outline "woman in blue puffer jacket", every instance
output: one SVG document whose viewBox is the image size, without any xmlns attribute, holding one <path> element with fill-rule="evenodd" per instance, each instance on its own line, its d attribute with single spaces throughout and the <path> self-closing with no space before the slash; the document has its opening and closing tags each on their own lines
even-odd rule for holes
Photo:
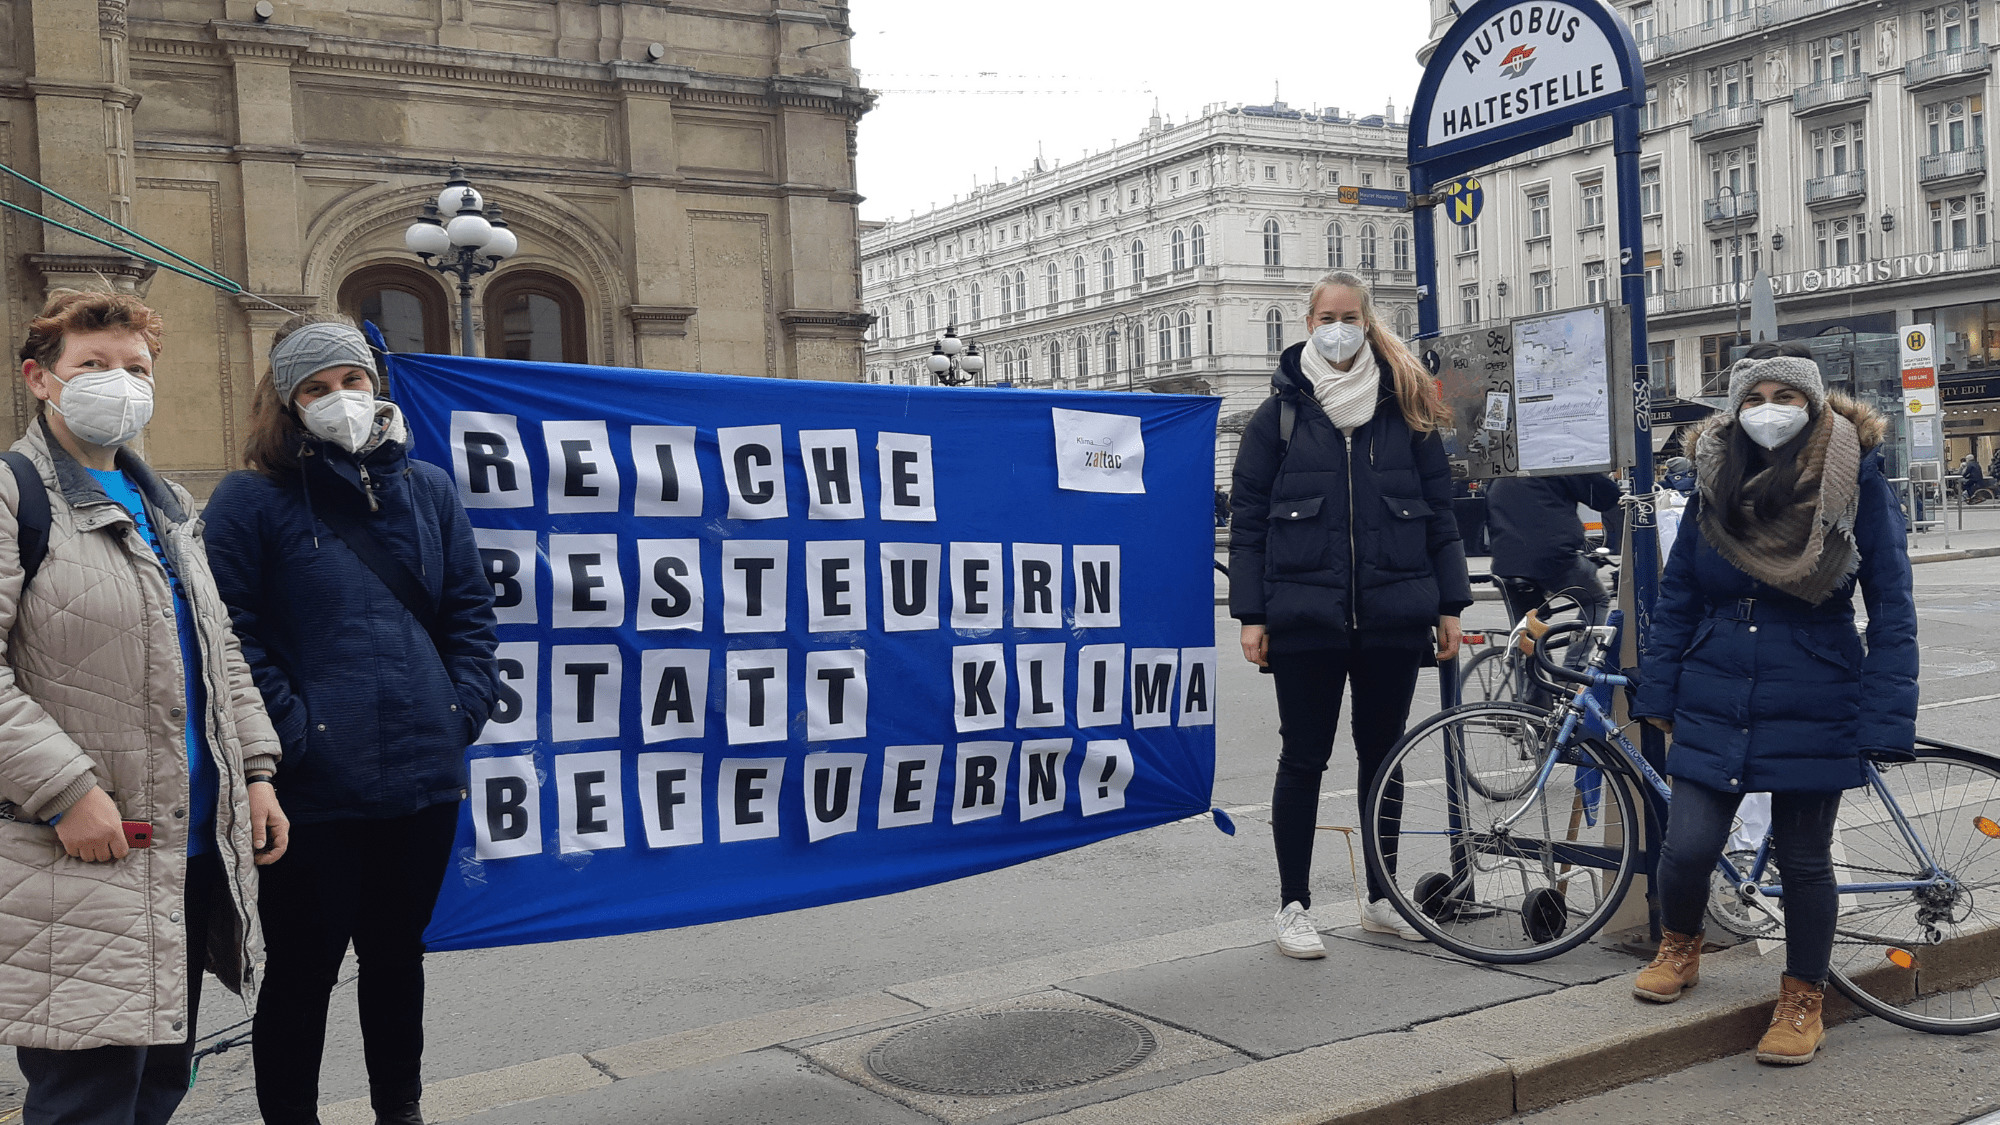
<svg viewBox="0 0 2000 1125">
<path fill-rule="evenodd" d="M 266 1125 L 315 1125 L 328 1000 L 350 938 L 360 967 L 358 1006 L 377 1125 L 420 1124 L 424 933 L 440 891 L 466 783 L 465 752 L 487 718 L 496 695 L 492 599 L 467 516 L 445 471 L 408 458 L 409 432 L 396 405 L 380 398 L 373 356 L 357 328 L 342 318 L 296 317 L 278 330 L 269 375 L 256 390 L 247 470 L 221 482 L 203 516 L 217 583 L 286 754 L 274 780 L 294 812 L 293 846 L 284 863 L 267 868 L 258 895 L 269 960 L 253 1031 L 258 1101 Z"/>
<path fill-rule="evenodd" d="M 1744 793 L 1773 793 L 1774 851 L 1783 879 L 1788 961 L 1772 1022 L 1758 1049 L 1759 1062 L 1809 1063 L 1824 1038 L 1820 1009 L 1839 909 L 1830 848 L 1842 792 L 1863 784 L 1862 753 L 1907 750 L 1913 745 L 1917 698 L 1916 624 L 1905 527 L 1879 451 L 1887 424 L 1867 407 L 1825 391 L 1819 369 L 1800 348 L 1739 362 L 1730 374 L 1730 411 L 1707 424 L 1694 442 L 1698 488 L 1667 565 L 1641 669 L 1642 686 L 1632 712 L 1674 735 L 1666 770 L 1676 781 L 1658 880 L 1665 932 L 1658 956 L 1634 982 L 1638 998 L 1669 1003 L 1698 979 L 1701 925 L 1713 871 Z M 1866 644 L 1855 628 L 1853 599 L 1858 587 L 1868 614 Z"/>
</svg>

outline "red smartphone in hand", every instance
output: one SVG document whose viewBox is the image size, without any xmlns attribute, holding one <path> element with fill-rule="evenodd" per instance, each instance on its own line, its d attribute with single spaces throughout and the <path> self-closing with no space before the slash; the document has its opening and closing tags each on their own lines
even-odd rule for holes
<svg viewBox="0 0 2000 1125">
<path fill-rule="evenodd" d="M 125 838 L 129 847 L 135 849 L 147 849 L 153 846 L 153 827 L 149 822 L 133 821 L 122 821 Z"/>
</svg>

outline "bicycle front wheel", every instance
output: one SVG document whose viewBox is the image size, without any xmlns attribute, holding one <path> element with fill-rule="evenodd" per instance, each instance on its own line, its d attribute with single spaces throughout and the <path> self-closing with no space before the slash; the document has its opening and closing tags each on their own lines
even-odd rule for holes
<svg viewBox="0 0 2000 1125">
<path fill-rule="evenodd" d="M 1895 889 L 1850 892 L 1841 896 L 1832 961 L 1832 981 L 1862 1008 L 1893 1023 L 1929 1033 L 1964 1034 L 2000 1029 L 2000 986 L 1992 981 L 2000 955 L 2000 760 L 1966 748 L 1926 746 L 1908 763 L 1873 763 L 1876 779 L 1843 797 L 1833 844 L 1835 878 L 1841 885 L 1918 884 Z"/>
<path fill-rule="evenodd" d="M 1627 890 L 1637 866 L 1637 825 L 1630 788 L 1610 772 L 1610 751 L 1589 741 L 1554 746 L 1560 714 L 1519 704 L 1485 703 L 1449 708 L 1411 729 L 1393 749 L 1363 798 L 1363 837 L 1368 866 L 1400 914 L 1427 939 L 1461 956 L 1492 963 L 1526 963 L 1554 956 L 1582 944 L 1608 920 Z"/>
</svg>

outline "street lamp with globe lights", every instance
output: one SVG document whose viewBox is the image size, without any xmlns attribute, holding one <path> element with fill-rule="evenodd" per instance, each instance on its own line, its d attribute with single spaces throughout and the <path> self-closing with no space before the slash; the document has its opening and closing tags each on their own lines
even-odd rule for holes
<svg viewBox="0 0 2000 1125">
<path fill-rule="evenodd" d="M 956 335 L 954 326 L 948 326 L 944 335 L 934 342 L 933 352 L 926 363 L 937 384 L 960 386 L 974 384 L 984 368 L 985 362 L 975 341 L 961 341 Z"/>
<path fill-rule="evenodd" d="M 509 228 L 497 205 L 487 205 L 459 165 L 452 166 L 449 181 L 435 201 L 426 201 L 421 217 L 406 230 L 405 246 L 438 273 L 457 277 L 461 307 L 460 355 L 474 355 L 472 327 L 472 279 L 492 271 L 499 263 L 519 251 L 518 239 Z"/>
</svg>

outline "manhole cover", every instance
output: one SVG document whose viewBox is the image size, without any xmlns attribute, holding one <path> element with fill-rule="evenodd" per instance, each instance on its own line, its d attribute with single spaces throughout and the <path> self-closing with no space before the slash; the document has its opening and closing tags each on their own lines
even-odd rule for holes
<svg viewBox="0 0 2000 1125">
<path fill-rule="evenodd" d="M 935 1094 L 981 1096 L 1021 1095 L 1082 1085 L 1132 1068 L 1151 1054 L 1158 1044 L 1149 1029 L 1136 1021 L 1108 1013 L 1061 1009 L 1015 1009 L 990 1012 L 963 1012 L 918 1024 L 889 1037 L 870 1051 L 866 1061 L 870 1071 L 883 1080 L 904 1088 Z"/>
</svg>

